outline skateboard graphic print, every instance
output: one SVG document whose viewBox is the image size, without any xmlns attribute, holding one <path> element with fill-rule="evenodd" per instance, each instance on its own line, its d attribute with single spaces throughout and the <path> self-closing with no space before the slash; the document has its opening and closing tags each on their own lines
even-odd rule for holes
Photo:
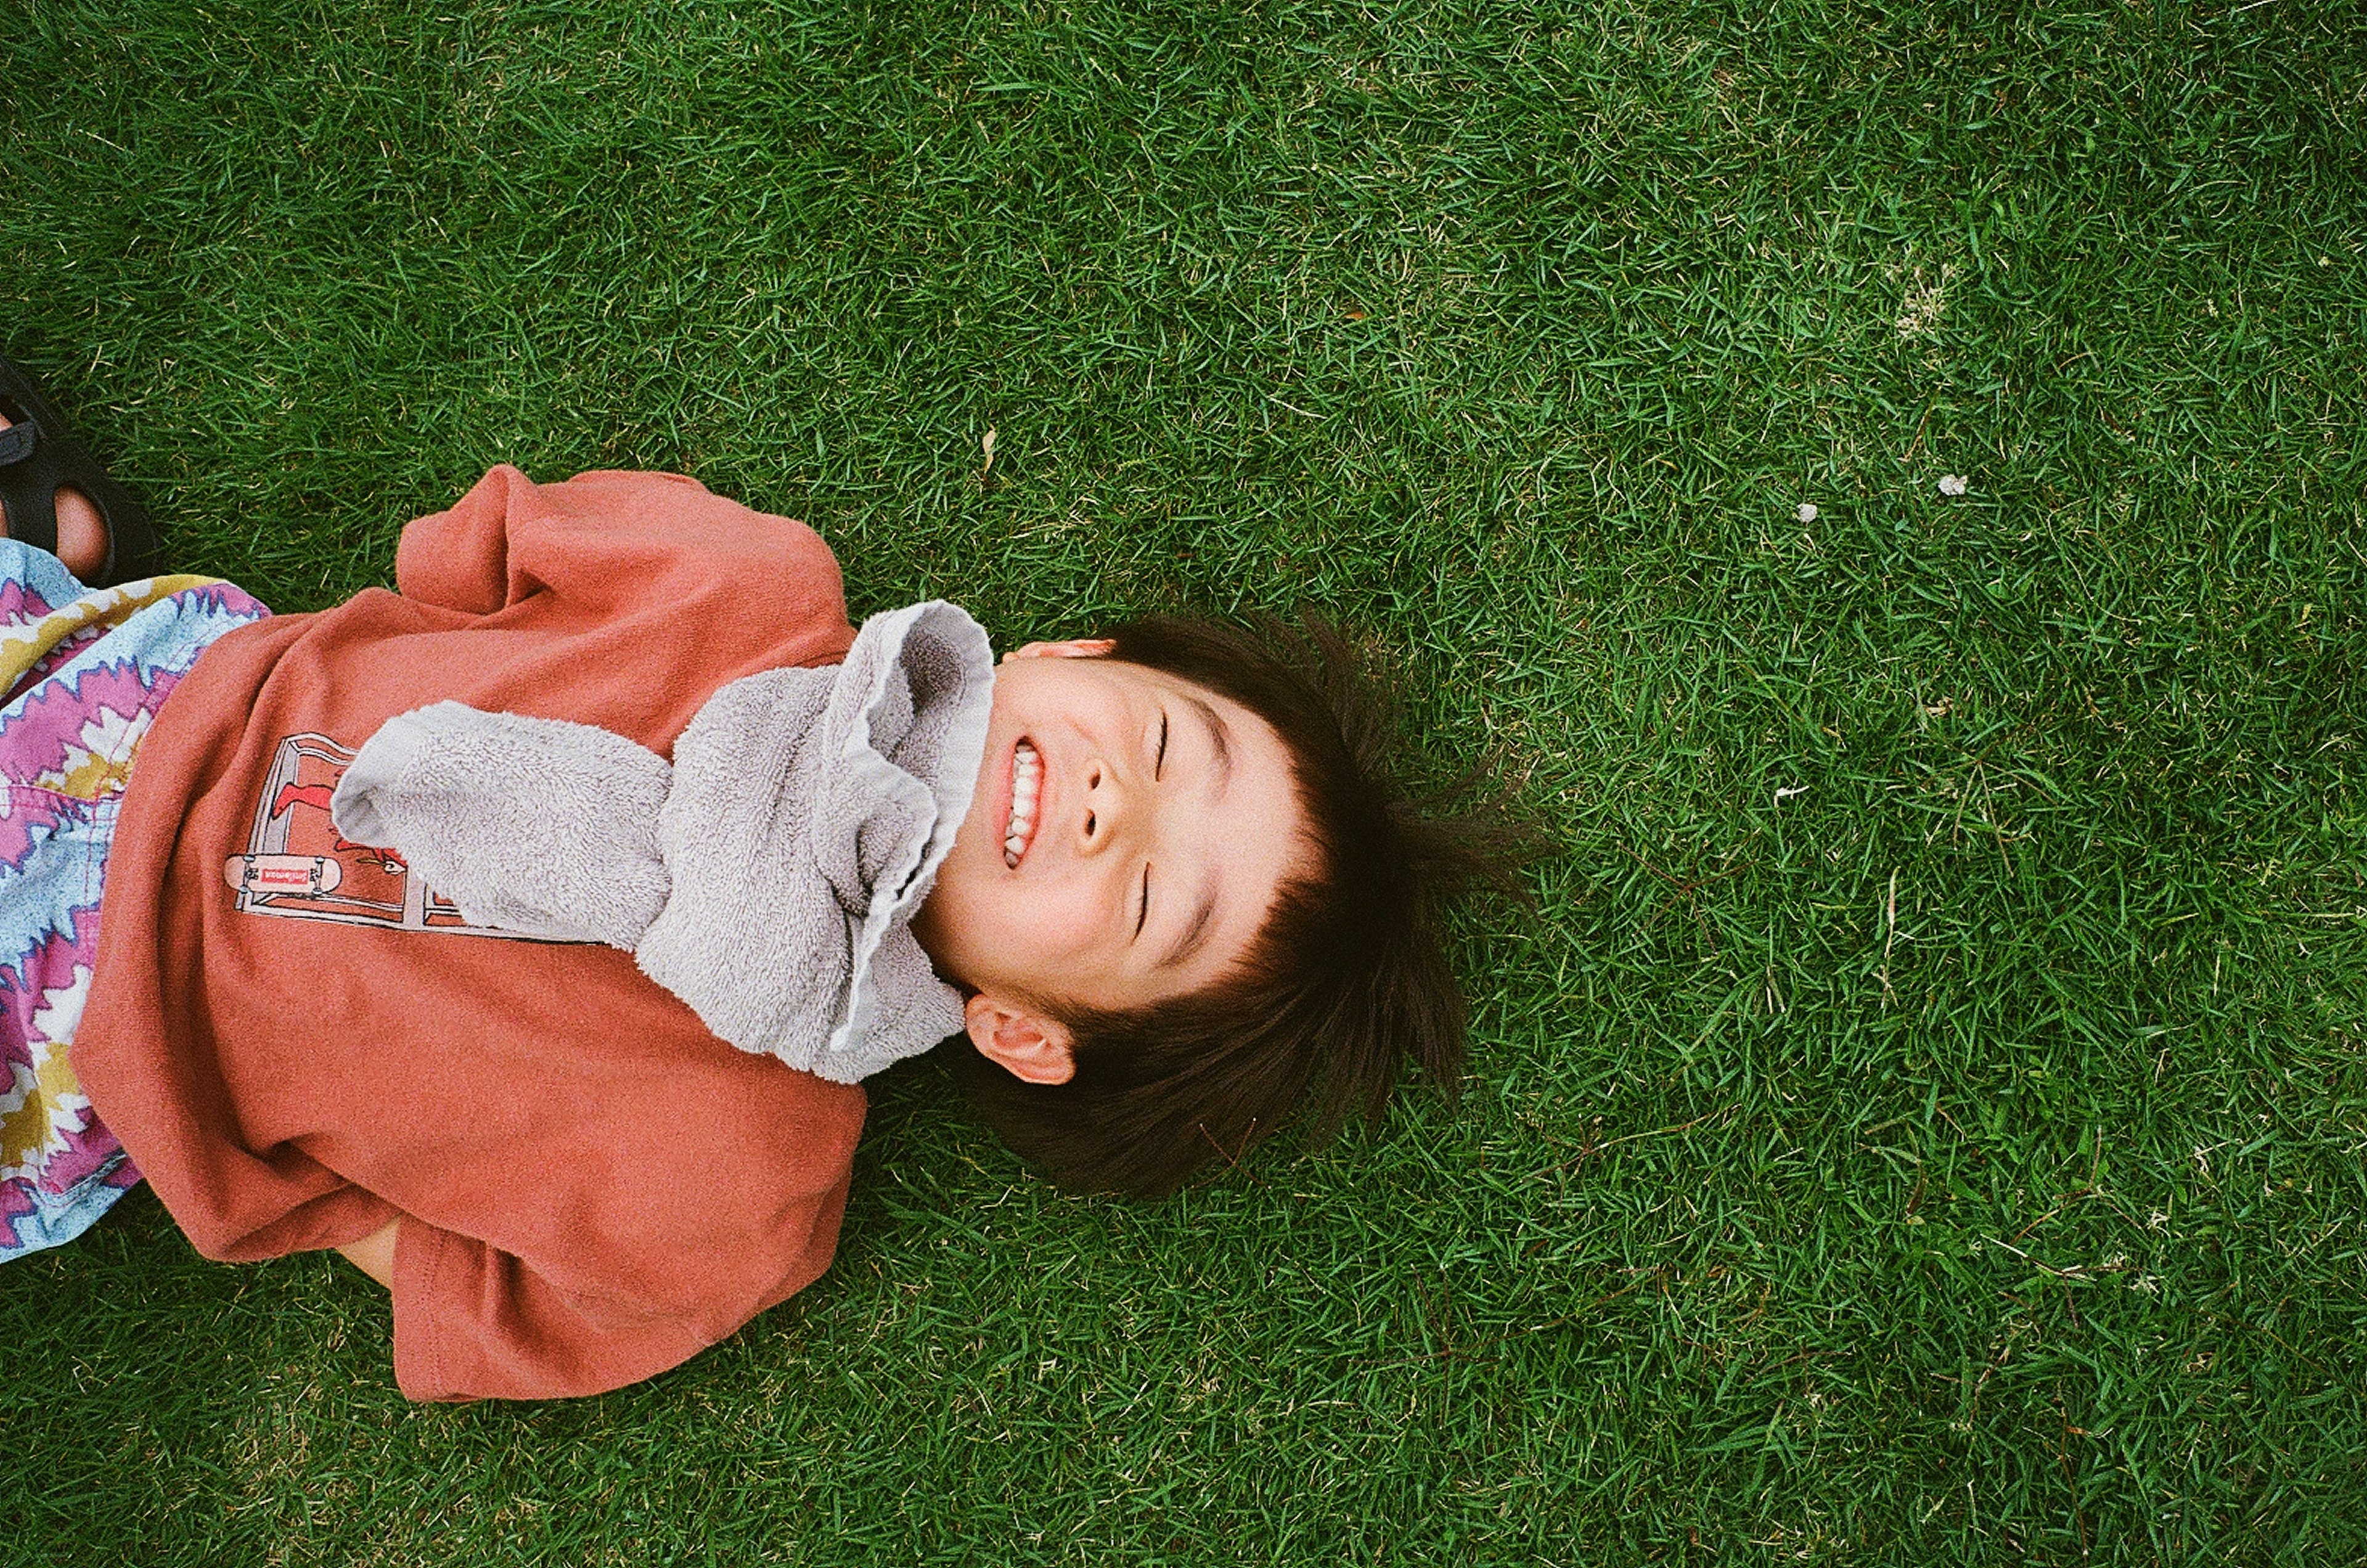
<svg viewBox="0 0 2367 1568">
<path fill-rule="evenodd" d="M 453 903 L 438 895 L 391 849 L 356 843 L 338 834 L 329 809 L 331 796 L 357 752 L 323 734 L 301 733 L 281 739 L 263 786 L 244 852 L 226 858 L 222 874 L 241 912 L 400 930 L 541 942 L 559 940 L 471 923 Z"/>
</svg>

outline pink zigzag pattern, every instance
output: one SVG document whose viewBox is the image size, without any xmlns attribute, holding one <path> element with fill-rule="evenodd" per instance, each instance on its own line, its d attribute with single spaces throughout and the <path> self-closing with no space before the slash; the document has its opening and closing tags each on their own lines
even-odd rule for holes
<svg viewBox="0 0 2367 1568">
<path fill-rule="evenodd" d="M 130 660 L 85 672 L 70 683 L 56 681 L 25 696 L 17 714 L 0 722 L 0 787 L 12 785 L 8 814 L 0 819 L 0 868 L 14 870 L 24 865 L 36 848 L 65 822 L 88 810 L 87 805 L 33 785 L 35 780 L 63 766 L 87 722 L 106 709 L 128 719 L 154 709 L 178 682 L 178 674 L 163 671 L 142 671 Z"/>
<path fill-rule="evenodd" d="M 80 748 L 83 728 L 103 709 L 128 719 L 155 708 L 180 681 L 177 672 L 142 669 L 129 659 L 85 671 L 70 680 L 62 677 L 26 695 L 17 714 L 0 720 L 0 777 L 19 784 L 29 784 L 63 767 L 72 753 Z"/>
<path fill-rule="evenodd" d="M 0 1063 L 29 1069 L 33 1060 L 30 1042 L 48 1039 L 35 1022 L 45 991 L 71 987 L 78 970 L 88 971 L 94 959 L 97 925 L 96 906 L 74 910 L 67 930 L 50 933 L 13 969 L 0 965 Z M 41 1163 L 40 1183 L 49 1190 L 62 1191 L 100 1169 L 121 1150 L 112 1133 L 85 1111 L 81 1131 L 68 1137 L 67 1145 Z"/>
<path fill-rule="evenodd" d="M 17 1180 L 0 1181 L 0 1251 L 23 1244 L 18 1235 L 17 1222 L 32 1214 L 36 1206 L 25 1183 Z"/>
<path fill-rule="evenodd" d="M 0 624 L 28 624 L 48 615 L 55 608 L 22 581 L 12 579 L 0 582 Z"/>
<path fill-rule="evenodd" d="M 28 690 L 48 677 L 112 629 L 104 623 L 96 623 L 70 635 L 36 660 L 18 680 L 11 694 Z"/>
<path fill-rule="evenodd" d="M 34 1022 L 45 991 L 70 986 L 77 968 L 88 969 L 94 963 L 97 926 L 96 904 L 71 910 L 66 929 L 48 932 L 13 965 L 0 964 L 0 1061 L 30 1067 L 33 1058 L 28 1042 L 50 1039 Z"/>
<path fill-rule="evenodd" d="M 215 582 L 181 591 L 171 596 L 175 602 L 194 604 L 203 604 L 214 609 L 255 618 L 267 617 L 271 613 L 262 602 L 233 583 Z"/>
<path fill-rule="evenodd" d="M 67 675 L 69 666 L 114 628 L 97 625 L 69 637 L 41 657 L 7 694 L 8 715 L 0 720 L 0 782 L 7 815 L 0 818 L 0 878 L 27 865 L 40 841 L 99 808 L 30 782 L 62 768 L 82 748 L 83 729 L 103 713 L 131 720 L 161 705 L 208 637 L 204 621 L 225 614 L 251 620 L 268 614 L 253 597 L 226 584 L 182 590 L 163 602 L 173 606 L 165 624 L 151 627 L 168 646 L 176 641 L 182 671 L 121 659 Z M 85 1107 L 75 1127 L 26 1175 L 0 1181 L 0 1259 L 28 1245 L 41 1245 L 74 1235 L 107 1206 L 86 1194 L 134 1186 L 142 1177 L 110 1130 Z M 72 987 L 92 966 L 98 922 L 93 903 L 69 910 L 63 930 L 43 933 L 12 967 L 0 961 L 0 1067 L 30 1069 L 34 1043 L 47 1041 L 35 1021 L 48 992 Z M 0 581 L 0 624 L 37 621 L 51 607 L 20 581 Z M 64 1204 L 44 1220 L 45 1205 Z"/>
</svg>

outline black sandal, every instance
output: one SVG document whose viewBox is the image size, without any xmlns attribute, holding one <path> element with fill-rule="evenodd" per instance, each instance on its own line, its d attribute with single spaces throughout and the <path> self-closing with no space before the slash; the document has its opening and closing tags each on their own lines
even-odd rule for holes
<svg viewBox="0 0 2367 1568">
<path fill-rule="evenodd" d="M 0 504 L 5 504 L 7 536 L 54 553 L 57 543 L 54 499 L 57 489 L 69 486 L 89 498 L 101 514 L 109 538 L 107 562 L 86 585 L 100 588 L 156 574 L 159 545 L 146 510 L 123 485 L 111 479 L 68 433 L 62 418 L 29 377 L 0 355 L 0 411 L 11 423 L 0 432 Z"/>
</svg>

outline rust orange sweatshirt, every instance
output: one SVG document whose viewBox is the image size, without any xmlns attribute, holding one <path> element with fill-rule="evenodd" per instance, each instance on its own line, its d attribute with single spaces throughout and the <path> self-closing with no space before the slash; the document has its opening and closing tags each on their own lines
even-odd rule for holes
<svg viewBox="0 0 2367 1568">
<path fill-rule="evenodd" d="M 402 1215 L 394 1265 L 394 1359 L 400 1387 L 413 1399 L 560 1396 L 607 1390 L 674 1366 L 818 1277 L 832 1255 L 866 1101 L 863 1093 L 732 1049 L 615 948 L 476 932 L 391 853 L 340 840 L 325 807 L 344 764 L 387 717 L 437 700 L 596 725 L 670 756 L 672 741 L 718 687 L 766 668 L 838 662 L 854 637 L 832 553 L 804 525 L 756 513 L 676 476 L 597 473 L 543 487 L 501 467 L 450 511 L 413 523 L 401 541 L 395 593 L 373 589 L 326 613 L 280 616 L 235 632 L 210 648 L 164 706 L 138 755 L 108 868 L 96 976 L 72 1057 L 85 1089 L 200 1252 L 231 1261 L 343 1245 Z"/>
</svg>

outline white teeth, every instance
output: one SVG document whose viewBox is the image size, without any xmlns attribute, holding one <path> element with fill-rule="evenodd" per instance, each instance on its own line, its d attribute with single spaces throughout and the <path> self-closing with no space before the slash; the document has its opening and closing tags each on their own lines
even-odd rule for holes
<svg viewBox="0 0 2367 1568">
<path fill-rule="evenodd" d="M 1041 761 L 1032 745 L 1021 740 L 1014 749 L 1011 817 L 1007 826 L 1004 845 L 1006 866 L 1014 870 L 1025 850 L 1035 819 L 1035 809 L 1040 787 Z"/>
</svg>

